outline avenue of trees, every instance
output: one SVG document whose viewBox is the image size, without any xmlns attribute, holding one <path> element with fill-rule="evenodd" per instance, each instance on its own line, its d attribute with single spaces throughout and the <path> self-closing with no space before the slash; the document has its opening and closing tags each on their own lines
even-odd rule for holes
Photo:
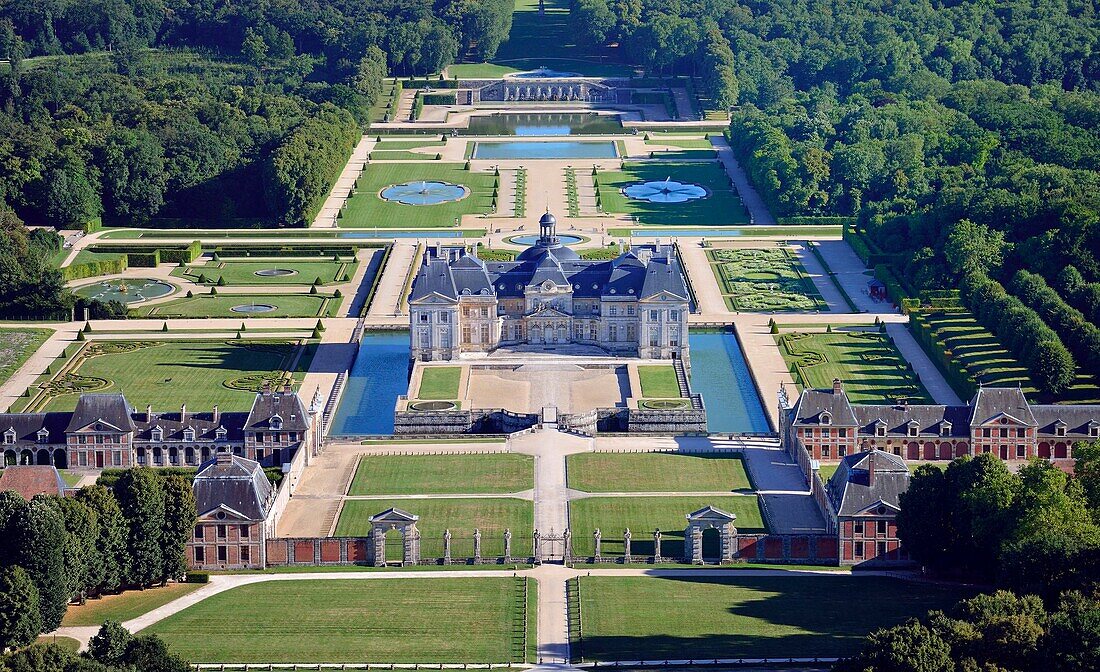
<svg viewBox="0 0 1100 672">
<path fill-rule="evenodd" d="M 28 503 L 12 491 L 0 493 L 0 649 L 21 647 L 33 642 L 39 633 L 52 631 L 60 625 L 69 601 L 128 588 L 144 588 L 184 576 L 184 548 L 193 531 L 196 518 L 195 503 L 190 481 L 179 475 L 160 476 L 145 468 L 125 471 L 111 489 L 98 485 L 82 488 L 75 496 L 62 498 L 38 495 Z"/>
<path fill-rule="evenodd" d="M 87 652 L 78 654 L 56 644 L 36 644 L 13 652 L 0 658 L 0 672 L 189 672 L 191 665 L 170 652 L 165 642 L 156 635 L 133 635 L 115 621 L 106 621 L 95 636 L 91 637 Z"/>
</svg>

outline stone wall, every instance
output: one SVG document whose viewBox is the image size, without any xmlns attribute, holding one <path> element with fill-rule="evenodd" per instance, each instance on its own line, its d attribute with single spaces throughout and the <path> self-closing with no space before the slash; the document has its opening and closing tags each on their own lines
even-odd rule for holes
<svg viewBox="0 0 1100 672">
<path fill-rule="evenodd" d="M 538 414 L 517 413 L 502 409 L 453 410 L 443 411 L 418 411 L 409 409 L 395 411 L 394 435 L 414 435 L 429 436 L 463 434 L 508 434 L 531 428 L 540 421 Z"/>
<path fill-rule="evenodd" d="M 707 430 L 707 420 L 705 408 L 692 408 L 661 410 L 639 409 L 630 408 L 627 413 L 627 432 L 632 433 L 657 434 L 681 434 L 700 433 L 705 434 Z"/>
</svg>

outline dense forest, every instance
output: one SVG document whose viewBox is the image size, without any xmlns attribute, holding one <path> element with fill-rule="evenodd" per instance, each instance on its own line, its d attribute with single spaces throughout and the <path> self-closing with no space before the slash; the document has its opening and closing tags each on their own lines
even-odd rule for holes
<svg viewBox="0 0 1100 672">
<path fill-rule="evenodd" d="M 125 0 L 106 2 L 49 1 L 0 4 L 0 60 L 0 117 L 0 199 L 28 223 L 78 228 L 101 218 L 107 223 L 233 225 L 301 225 L 308 222 L 332 178 L 332 156 L 312 151 L 304 162 L 284 160 L 301 151 L 305 137 L 330 138 L 342 162 L 350 149 L 348 144 L 380 96 L 385 75 L 434 73 L 453 62 L 460 52 L 472 58 L 491 58 L 511 26 L 511 0 L 471 0 L 427 4 L 384 0 L 361 2 L 242 2 L 218 7 L 185 0 Z"/>
<path fill-rule="evenodd" d="M 651 71 L 697 75 L 712 99 L 735 106 L 730 136 L 760 190 L 777 215 L 853 215 L 883 251 L 904 253 L 920 262 L 909 267 L 907 277 L 918 289 L 952 287 L 958 276 L 941 253 L 951 228 L 964 219 L 1004 232 L 1011 244 L 1037 238 L 1030 245 L 1012 247 L 1005 261 L 1010 269 L 1020 265 L 1057 270 L 1067 252 L 1087 282 L 1100 280 L 1100 235 L 1095 228 L 1100 198 L 1100 24 L 1095 3 L 1082 0 L 1012 0 L 994 3 L 964 1 L 740 0 L 577 0 L 573 20 L 577 31 L 590 43 L 615 42 Z"/>
</svg>

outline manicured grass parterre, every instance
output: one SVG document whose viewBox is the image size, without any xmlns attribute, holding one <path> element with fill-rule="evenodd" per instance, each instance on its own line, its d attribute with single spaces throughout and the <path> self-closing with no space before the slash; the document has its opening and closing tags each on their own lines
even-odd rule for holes
<svg viewBox="0 0 1100 672">
<path fill-rule="evenodd" d="M 662 550 L 667 555 L 682 554 L 686 515 L 710 504 L 737 516 L 735 526 L 742 533 L 758 533 L 766 531 L 757 497 L 749 495 L 714 496 L 696 495 L 692 496 L 647 497 L 593 497 L 569 501 L 569 518 L 574 550 L 581 555 L 593 555 L 593 530 L 600 528 L 602 535 L 602 554 L 606 556 L 621 556 L 623 552 L 623 531 L 628 528 L 632 531 L 632 555 L 653 555 L 653 536 L 654 529 L 660 529 L 663 535 Z"/>
<path fill-rule="evenodd" d="M 946 378 L 962 398 L 970 398 L 978 382 L 994 387 L 1021 386 L 1029 395 L 1036 393 L 1027 370 L 1004 347 L 996 337 L 978 322 L 969 311 L 960 311 L 913 314 L 910 319 L 914 321 L 914 333 L 929 352 L 930 357 L 947 372 Z"/>
<path fill-rule="evenodd" d="M 922 617 L 931 609 L 947 609 L 957 601 L 974 595 L 971 590 L 876 576 L 831 575 L 811 576 L 788 574 L 764 577 L 738 576 L 736 572 L 724 577 L 581 577 L 578 584 L 581 613 L 579 646 L 574 645 L 573 656 L 589 661 L 775 657 L 834 657 L 850 655 L 862 648 L 865 636 L 875 629 L 893 626 L 911 617 Z"/>
<path fill-rule="evenodd" d="M 376 149 L 371 152 L 369 156 L 370 160 L 375 161 L 423 161 L 440 160 L 438 153 L 424 153 L 405 150 L 384 150 Z"/>
<path fill-rule="evenodd" d="M 415 137 L 411 138 L 404 136 L 381 136 L 374 146 L 374 150 L 391 151 L 397 151 L 431 147 L 445 147 L 446 141 L 435 136 L 427 137 Z"/>
<path fill-rule="evenodd" d="M 677 147 L 683 149 L 704 149 L 713 150 L 713 146 L 709 139 L 701 137 L 687 137 L 679 135 L 673 135 L 654 133 L 647 133 L 645 139 L 645 144 L 659 146 L 668 146 Z"/>
<path fill-rule="evenodd" d="M 369 165 L 359 180 L 356 189 L 339 221 L 340 227 L 377 228 L 453 227 L 455 218 L 463 215 L 489 213 L 492 208 L 493 185 L 496 179 L 492 172 L 466 171 L 462 163 L 425 162 L 416 164 L 397 163 Z M 379 195 L 380 191 L 392 185 L 420 181 L 439 181 L 466 186 L 471 192 L 461 200 L 433 205 L 407 205 L 382 199 Z"/>
<path fill-rule="evenodd" d="M 638 218 L 641 225 L 689 225 L 701 227 L 744 224 L 748 223 L 748 216 L 721 165 L 712 161 L 690 162 L 661 161 L 657 162 L 627 162 L 621 171 L 600 171 L 597 176 L 600 205 L 605 212 L 629 214 Z M 673 180 L 701 185 L 709 191 L 708 197 L 683 203 L 651 203 L 626 197 L 622 189 L 636 182 L 662 181 L 669 177 Z"/>
<path fill-rule="evenodd" d="M 458 397 L 458 388 L 462 370 L 461 367 L 426 367 L 422 367 L 422 373 L 417 398 L 425 400 L 452 400 Z"/>
<path fill-rule="evenodd" d="M 443 534 L 448 528 L 452 533 L 452 554 L 456 557 L 473 556 L 473 537 L 475 528 L 482 532 L 482 552 L 484 556 L 503 555 L 503 532 L 509 528 L 513 534 L 513 553 L 524 556 L 528 551 L 533 530 L 533 503 L 529 500 L 501 497 L 497 498 L 471 498 L 346 500 L 336 528 L 336 536 L 367 536 L 370 531 L 369 517 L 392 507 L 401 509 L 419 516 L 418 528 L 421 533 L 421 553 L 423 558 L 443 558 Z M 392 559 L 400 559 L 399 534 L 391 531 L 387 536 L 387 545 L 393 544 Z"/>
<path fill-rule="evenodd" d="M 681 396 L 675 373 L 672 366 L 665 365 L 637 366 L 642 396 L 649 398 L 677 398 Z"/>
<path fill-rule="evenodd" d="M 760 249 L 711 249 L 707 253 L 711 266 L 728 307 L 733 311 L 754 312 L 822 311 L 828 307 L 802 265 L 790 250 L 778 247 Z"/>
<path fill-rule="evenodd" d="M 383 455 L 362 457 L 349 490 L 349 495 L 472 494 L 493 493 L 505 494 L 531 489 L 533 485 L 534 458 L 526 455 L 501 453 L 496 454 L 438 455 Z"/>
<path fill-rule="evenodd" d="M 37 350 L 53 333 L 51 329 L 28 328 L 26 329 L 0 329 L 0 383 L 7 381 Z"/>
<path fill-rule="evenodd" d="M 780 350 L 788 366 L 794 368 L 796 381 L 804 388 L 831 388 L 833 379 L 838 377 L 844 384 L 844 389 L 854 404 L 872 404 L 892 403 L 903 399 L 913 403 L 933 403 L 932 399 L 886 333 L 875 330 L 835 329 L 832 333 L 791 332 L 778 336 Z"/>
<path fill-rule="evenodd" d="M 221 411 L 247 411 L 264 381 L 299 380 L 308 369 L 317 346 L 313 343 L 304 345 L 283 341 L 106 341 L 88 344 L 62 371 L 55 368 L 50 382 L 42 384 L 35 410 L 68 411 L 75 407 L 80 392 L 124 392 L 131 403 L 141 408 L 150 403 L 154 409 L 165 411 L 177 410 L 183 403 L 195 411 L 208 411 L 216 403 Z"/>
<path fill-rule="evenodd" d="M 523 624 L 523 578 L 433 578 L 423 579 L 301 580 L 266 582 L 238 587 L 208 598 L 142 631 L 160 635 L 174 653 L 194 662 L 268 663 L 379 662 L 409 663 L 522 662 L 525 658 Z M 533 605 L 531 589 L 527 602 Z"/>
<path fill-rule="evenodd" d="M 223 279 L 226 285 L 310 285 L 319 279 L 321 284 L 331 284 L 341 282 L 345 276 L 350 279 L 355 273 L 358 262 L 352 258 L 339 261 L 298 261 L 291 258 L 282 258 L 259 261 L 211 261 L 174 269 L 171 274 L 198 283 L 201 277 L 206 277 L 206 284 L 216 284 L 219 279 Z M 270 271 L 293 271 L 289 274 L 273 275 L 268 274 L 258 275 Z"/>
<path fill-rule="evenodd" d="M 252 318 L 298 317 L 329 317 L 338 315 L 341 300 L 328 293 L 309 294 L 305 293 L 285 294 L 232 294 L 223 292 L 217 295 L 202 294 L 158 304 L 140 309 L 141 316 L 163 318 L 210 318 L 229 317 Z M 270 305 L 276 308 L 268 312 L 243 312 L 232 310 L 237 306 Z"/>
<path fill-rule="evenodd" d="M 90 599 L 83 605 L 70 605 L 67 610 L 62 625 L 67 627 L 72 626 L 100 626 L 106 619 L 121 622 L 130 620 L 201 588 L 203 584 L 191 583 L 171 583 L 165 586 L 141 590 L 131 590 L 115 595 L 107 595 L 94 599 Z"/>
<path fill-rule="evenodd" d="M 568 484 L 570 488 L 587 492 L 709 492 L 748 490 L 752 487 L 740 455 L 715 454 L 651 453 L 607 453 L 581 453 L 567 456 Z"/>
</svg>

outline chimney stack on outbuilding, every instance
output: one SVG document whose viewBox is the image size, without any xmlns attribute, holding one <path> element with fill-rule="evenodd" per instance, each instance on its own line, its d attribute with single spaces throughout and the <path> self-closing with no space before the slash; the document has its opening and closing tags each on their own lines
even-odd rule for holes
<svg viewBox="0 0 1100 672">
<path fill-rule="evenodd" d="M 843 391 L 841 379 L 837 378 L 833 378 L 833 394 L 839 394 Z"/>
</svg>

